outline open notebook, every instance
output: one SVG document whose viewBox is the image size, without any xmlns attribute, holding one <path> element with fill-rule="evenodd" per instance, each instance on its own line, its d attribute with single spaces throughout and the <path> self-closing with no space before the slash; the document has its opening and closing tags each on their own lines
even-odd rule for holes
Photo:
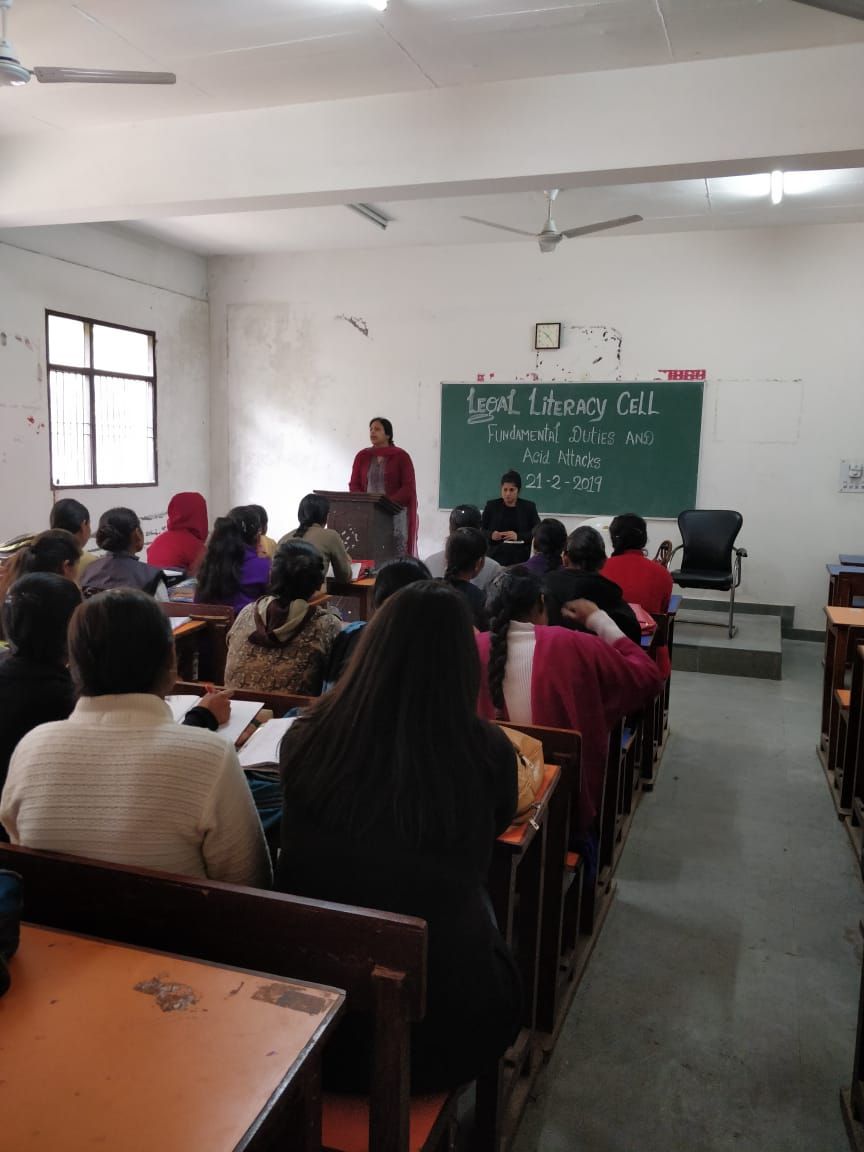
<svg viewBox="0 0 864 1152">
<path fill-rule="evenodd" d="M 234 745 L 241 734 L 251 721 L 264 706 L 262 702 L 239 700 L 232 700 L 229 721 L 217 729 L 218 734 Z M 200 702 L 200 697 L 193 694 L 167 695 L 165 700 L 171 709 L 175 720 L 179 723 L 190 709 Z"/>
<path fill-rule="evenodd" d="M 239 751 L 238 756 L 241 766 L 245 769 L 261 767 L 276 767 L 279 762 L 279 752 L 282 739 L 287 731 L 295 721 L 296 717 L 272 719 L 257 729 Z"/>
</svg>

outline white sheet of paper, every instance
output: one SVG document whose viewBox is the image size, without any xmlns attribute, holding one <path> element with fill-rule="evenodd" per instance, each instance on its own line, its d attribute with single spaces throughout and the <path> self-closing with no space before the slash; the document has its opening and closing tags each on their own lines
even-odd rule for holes
<svg viewBox="0 0 864 1152">
<path fill-rule="evenodd" d="M 241 701 L 231 699 L 229 722 L 217 728 L 217 734 L 223 737 L 231 744 L 235 744 L 240 735 L 251 721 L 264 706 L 261 701 Z M 193 694 L 168 695 L 165 699 L 171 710 L 176 722 L 181 723 L 187 712 L 200 702 L 201 697 Z"/>
<path fill-rule="evenodd" d="M 171 617 L 170 619 L 172 631 L 175 631 L 190 620 L 192 618 L 187 616 L 188 617 Z"/>
<path fill-rule="evenodd" d="M 361 564 L 356 562 L 351 562 L 351 578 L 353 582 L 360 578 Z"/>
<path fill-rule="evenodd" d="M 165 701 L 171 709 L 174 719 L 178 723 L 182 721 L 187 712 L 200 701 L 200 697 L 194 694 L 178 694 L 165 696 Z"/>
<path fill-rule="evenodd" d="M 274 765 L 279 763 L 279 748 L 284 735 L 297 717 L 290 718 L 272 719 L 263 725 L 255 732 L 238 752 L 238 757 L 242 767 L 247 768 L 263 765 Z"/>
<path fill-rule="evenodd" d="M 218 728 L 217 734 L 225 738 L 229 743 L 234 744 L 244 730 L 251 721 L 264 706 L 263 702 L 247 701 L 240 701 L 231 699 L 230 717 L 227 723 Z"/>
</svg>

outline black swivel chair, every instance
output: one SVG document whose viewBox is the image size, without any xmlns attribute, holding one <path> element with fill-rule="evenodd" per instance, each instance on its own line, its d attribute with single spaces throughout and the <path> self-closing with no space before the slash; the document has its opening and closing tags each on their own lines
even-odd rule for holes
<svg viewBox="0 0 864 1152">
<path fill-rule="evenodd" d="M 683 588 L 691 587 L 730 592 L 728 631 L 730 638 L 735 636 L 738 627 L 734 625 L 734 604 L 735 590 L 741 583 L 741 561 L 747 554 L 746 549 L 733 547 L 743 524 L 741 513 L 729 510 L 694 510 L 682 511 L 678 518 L 678 524 L 683 543 L 673 551 L 672 556 L 683 548 L 681 568 L 672 572 L 673 581 Z"/>
</svg>

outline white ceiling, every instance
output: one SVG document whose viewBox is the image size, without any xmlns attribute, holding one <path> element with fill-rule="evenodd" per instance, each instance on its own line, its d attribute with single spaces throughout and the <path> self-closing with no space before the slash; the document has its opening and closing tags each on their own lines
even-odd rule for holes
<svg viewBox="0 0 864 1152">
<path fill-rule="evenodd" d="M 175 70 L 178 85 L 164 88 L 39 85 L 0 90 L 0 134 L 23 133 L 363 96 L 441 87 L 864 42 L 864 22 L 829 14 L 789 0 L 392 0 L 383 14 L 360 0 L 15 0 L 10 16 L 10 38 L 25 65 Z"/>
<path fill-rule="evenodd" d="M 359 0 L 14 0 L 9 32 L 20 59 L 28 65 L 174 70 L 178 85 L 163 87 L 29 84 L 19 88 L 0 88 L 0 134 L 25 147 L 29 135 L 54 152 L 53 133 L 156 120 L 411 92 L 425 89 L 544 77 L 864 43 L 864 22 L 833 15 L 787 0 L 392 0 L 384 14 Z M 532 192 L 378 202 L 393 221 L 385 232 L 340 206 L 165 217 L 128 222 L 136 230 L 207 255 L 452 243 L 525 242 L 516 236 L 462 220 L 466 214 L 538 231 L 545 215 L 541 187 Z M 555 220 L 561 229 L 634 212 L 646 220 L 618 234 L 841 221 L 864 221 L 864 168 L 835 173 L 774 208 L 766 193 L 726 179 L 684 180 L 563 190 L 556 205 Z M 712 129 L 706 123 L 705 175 L 710 169 Z M 507 132 L 508 108 L 501 108 L 496 131 Z M 591 108 L 574 109 L 574 126 Z M 651 86 L 654 73 L 647 71 L 641 82 Z M 254 163 L 267 166 L 267 155 L 256 155 Z"/>
</svg>

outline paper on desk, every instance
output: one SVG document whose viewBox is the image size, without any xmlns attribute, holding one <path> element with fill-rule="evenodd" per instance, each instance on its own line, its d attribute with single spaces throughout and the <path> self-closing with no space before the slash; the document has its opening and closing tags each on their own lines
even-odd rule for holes
<svg viewBox="0 0 864 1152">
<path fill-rule="evenodd" d="M 172 631 L 175 631 L 185 624 L 189 622 L 192 617 L 171 617 L 170 619 Z"/>
<path fill-rule="evenodd" d="M 281 740 L 296 718 L 271 719 L 256 730 L 238 753 L 239 762 L 243 768 L 251 768 L 261 766 L 278 764 Z"/>
<path fill-rule="evenodd" d="M 233 745 L 246 727 L 263 707 L 263 702 L 255 701 L 235 700 L 231 699 L 230 716 L 228 722 L 217 729 L 217 733 Z M 168 695 L 165 699 L 170 708 L 176 722 L 181 722 L 190 709 L 200 703 L 201 697 L 193 694 Z"/>
<path fill-rule="evenodd" d="M 171 709 L 175 721 L 179 723 L 190 709 L 198 704 L 201 698 L 197 695 L 193 694 L 174 694 L 165 697 L 165 701 Z"/>
</svg>

